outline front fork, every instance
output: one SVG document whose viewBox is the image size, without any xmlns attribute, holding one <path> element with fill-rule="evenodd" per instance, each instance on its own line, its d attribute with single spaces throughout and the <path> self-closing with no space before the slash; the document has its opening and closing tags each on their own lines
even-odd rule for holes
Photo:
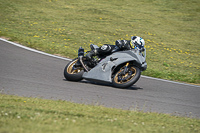
<svg viewBox="0 0 200 133">
<path fill-rule="evenodd" d="M 130 63 L 128 62 L 127 62 L 123 71 L 122 74 L 125 75 L 128 70 L 128 67 Z"/>
<path fill-rule="evenodd" d="M 126 67 L 128 67 L 130 63 L 128 61 L 125 66 Z"/>
</svg>

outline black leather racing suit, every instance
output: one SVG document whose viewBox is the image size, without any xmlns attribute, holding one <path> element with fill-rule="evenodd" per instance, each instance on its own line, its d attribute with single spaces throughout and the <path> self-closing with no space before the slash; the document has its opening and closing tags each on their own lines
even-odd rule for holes
<svg viewBox="0 0 200 133">
<path fill-rule="evenodd" d="M 88 54 L 87 52 L 86 58 L 89 60 L 91 60 L 92 56 L 97 56 L 95 55 L 103 56 L 107 56 L 117 51 L 129 50 L 133 48 L 131 47 L 130 43 L 130 40 L 117 40 L 115 43 L 115 45 L 104 44 L 104 45 L 100 47 L 95 51 L 91 50 Z"/>
</svg>

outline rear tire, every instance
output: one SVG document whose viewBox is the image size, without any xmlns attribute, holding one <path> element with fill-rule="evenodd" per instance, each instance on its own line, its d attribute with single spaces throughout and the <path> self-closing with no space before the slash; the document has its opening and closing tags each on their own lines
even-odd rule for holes
<svg viewBox="0 0 200 133">
<path fill-rule="evenodd" d="M 119 88 L 127 88 L 131 86 L 135 83 L 137 82 L 140 77 L 141 73 L 141 71 L 138 67 L 134 66 L 131 66 L 131 67 L 128 72 L 124 75 L 123 76 L 119 74 L 125 69 L 123 67 L 115 73 L 114 78 L 113 76 L 112 82 L 113 86 Z"/>
<path fill-rule="evenodd" d="M 77 58 L 69 62 L 66 66 L 64 70 L 64 76 L 67 80 L 72 81 L 79 81 L 83 79 L 82 76 L 84 72 L 83 67 L 75 67 L 75 65 L 78 60 Z"/>
</svg>

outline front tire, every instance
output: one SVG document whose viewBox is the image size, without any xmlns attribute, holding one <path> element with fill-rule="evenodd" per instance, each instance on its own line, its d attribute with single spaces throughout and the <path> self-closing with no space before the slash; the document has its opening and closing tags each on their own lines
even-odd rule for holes
<svg viewBox="0 0 200 133">
<path fill-rule="evenodd" d="M 66 66 L 64 70 L 64 76 L 67 80 L 72 81 L 79 81 L 83 79 L 82 76 L 84 72 L 83 66 L 82 68 L 81 66 L 77 67 L 74 65 L 77 63 L 78 59 L 77 58 L 69 62 Z"/>
<path fill-rule="evenodd" d="M 124 71 L 124 67 L 122 67 L 119 71 L 118 70 L 115 74 L 112 81 L 113 86 L 119 88 L 127 88 L 131 86 L 135 83 L 137 82 L 140 77 L 141 73 L 141 71 L 138 67 L 134 66 L 131 66 L 128 71 L 124 74 L 121 73 Z"/>
</svg>

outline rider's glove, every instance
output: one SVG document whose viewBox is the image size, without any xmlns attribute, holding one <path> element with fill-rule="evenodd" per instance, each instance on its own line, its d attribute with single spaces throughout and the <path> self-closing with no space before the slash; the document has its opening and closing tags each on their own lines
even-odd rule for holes
<svg viewBox="0 0 200 133">
<path fill-rule="evenodd" d="M 93 55 L 94 57 L 95 55 L 95 54 L 93 50 L 92 50 L 88 52 L 85 57 L 88 59 L 86 60 L 91 60 Z"/>
</svg>

